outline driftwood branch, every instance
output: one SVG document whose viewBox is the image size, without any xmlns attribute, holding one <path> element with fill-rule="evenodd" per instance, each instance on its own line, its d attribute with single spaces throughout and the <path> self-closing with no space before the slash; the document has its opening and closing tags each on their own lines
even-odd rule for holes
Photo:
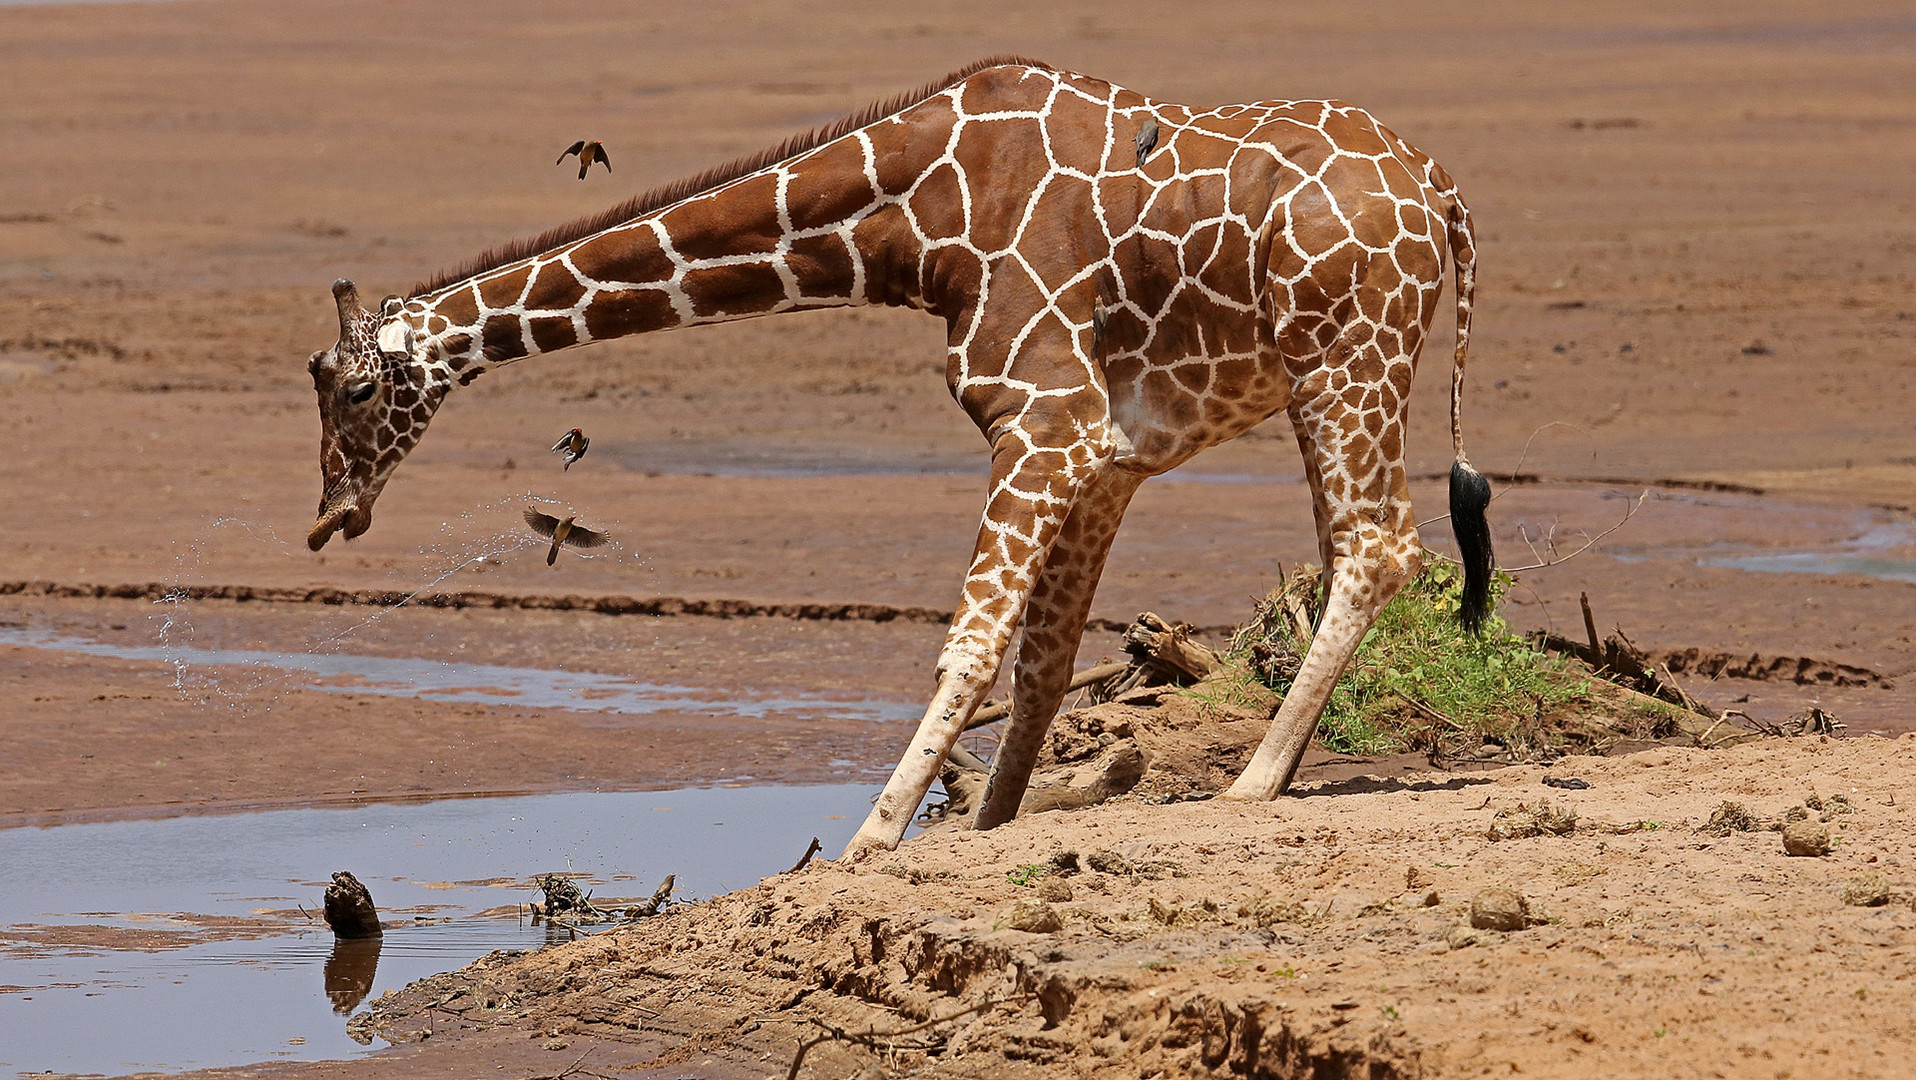
<svg viewBox="0 0 1916 1080">
<path fill-rule="evenodd" d="M 814 836 L 804 854 L 788 873 L 796 873 L 804 869 L 821 849 L 820 839 Z"/>
<path fill-rule="evenodd" d="M 1067 693 L 1078 691 L 1122 673 L 1130 666 L 1129 662 L 1113 662 L 1093 666 L 1075 675 L 1067 687 Z M 970 731 L 1004 719 L 1010 712 L 1011 707 L 1009 701 L 993 701 L 979 707 L 964 729 Z"/>
<path fill-rule="evenodd" d="M 323 917 L 338 938 L 374 938 L 383 935 L 376 907 L 367 888 L 349 872 L 341 871 L 331 874 L 332 884 L 325 889 Z"/>
</svg>

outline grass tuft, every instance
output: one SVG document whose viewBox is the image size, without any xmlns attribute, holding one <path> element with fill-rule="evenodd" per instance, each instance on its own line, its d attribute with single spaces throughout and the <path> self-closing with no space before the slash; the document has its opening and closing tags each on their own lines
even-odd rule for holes
<svg viewBox="0 0 1916 1080">
<path fill-rule="evenodd" d="M 1512 632 L 1494 611 L 1511 578 L 1499 572 L 1492 584 L 1492 612 L 1479 637 L 1465 633 L 1458 622 L 1464 575 L 1455 564 L 1430 555 L 1424 568 L 1381 613 L 1331 697 L 1317 730 L 1320 741 L 1334 752 L 1370 755 L 1422 750 L 1471 751 L 1488 741 L 1521 755 L 1552 748 L 1559 742 L 1550 719 L 1592 698 L 1592 680 L 1583 666 L 1548 656 Z M 1240 630 L 1227 652 L 1226 661 L 1239 672 L 1235 690 L 1229 677 L 1211 691 L 1229 699 L 1260 687 L 1283 694 L 1294 680 L 1318 613 L 1318 569 L 1305 565 L 1258 607 L 1256 618 Z"/>
</svg>

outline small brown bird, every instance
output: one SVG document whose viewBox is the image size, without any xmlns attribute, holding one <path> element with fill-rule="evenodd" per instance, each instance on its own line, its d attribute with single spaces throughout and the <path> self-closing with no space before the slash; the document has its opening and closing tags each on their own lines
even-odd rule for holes
<svg viewBox="0 0 1916 1080">
<path fill-rule="evenodd" d="M 592 164 L 603 164 L 609 174 L 611 170 L 609 159 L 601 142 L 580 140 L 573 144 L 555 161 L 555 165 L 561 163 L 568 156 L 577 155 L 580 163 L 578 179 L 584 180 Z"/>
<path fill-rule="evenodd" d="M 569 515 L 562 519 L 541 513 L 528 507 L 523 514 L 525 522 L 537 533 L 553 540 L 546 560 L 549 567 L 554 565 L 562 545 L 583 549 L 595 548 L 610 541 L 609 534 L 592 530 L 576 524 L 576 515 Z"/>
<path fill-rule="evenodd" d="M 1159 134 L 1159 126 L 1156 118 L 1148 118 L 1135 136 L 1136 156 L 1137 166 L 1141 168 L 1156 145 Z"/>
<path fill-rule="evenodd" d="M 589 438 L 578 428 L 573 428 L 551 448 L 551 452 L 563 455 L 564 465 L 563 471 L 569 471 L 570 465 L 584 456 L 589 446 Z"/>
</svg>

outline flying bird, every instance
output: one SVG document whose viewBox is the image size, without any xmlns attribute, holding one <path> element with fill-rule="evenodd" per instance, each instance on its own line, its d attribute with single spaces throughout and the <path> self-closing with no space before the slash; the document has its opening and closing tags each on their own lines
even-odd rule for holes
<svg viewBox="0 0 1916 1080">
<path fill-rule="evenodd" d="M 1148 118 L 1135 136 L 1137 166 L 1141 168 L 1156 145 L 1159 134 L 1159 124 L 1155 118 Z"/>
<path fill-rule="evenodd" d="M 589 438 L 578 428 L 573 428 L 551 448 L 551 452 L 563 455 L 564 465 L 563 471 L 569 471 L 569 466 L 585 455 L 589 446 Z"/>
<path fill-rule="evenodd" d="M 548 566 L 554 565 L 562 545 L 583 549 L 595 548 L 609 542 L 610 538 L 606 533 L 592 530 L 576 524 L 576 515 L 568 515 L 562 519 L 541 513 L 528 507 L 523 513 L 524 521 L 538 534 L 552 539 L 552 544 L 546 559 Z"/>
<path fill-rule="evenodd" d="M 608 173 L 612 172 L 609 159 L 601 142 L 580 140 L 574 143 L 555 160 L 555 165 L 561 163 L 568 156 L 577 155 L 580 163 L 578 179 L 584 180 L 591 166 L 596 163 L 604 165 Z"/>
</svg>

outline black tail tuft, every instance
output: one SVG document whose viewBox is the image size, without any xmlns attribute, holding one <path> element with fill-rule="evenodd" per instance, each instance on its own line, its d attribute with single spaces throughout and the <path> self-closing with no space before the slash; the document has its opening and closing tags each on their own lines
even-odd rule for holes
<svg viewBox="0 0 1916 1080">
<path fill-rule="evenodd" d="M 1494 559 L 1486 511 L 1491 498 L 1490 485 L 1485 477 L 1460 459 L 1453 464 L 1450 477 L 1449 494 L 1452 531 L 1458 545 L 1465 576 L 1459 619 L 1465 631 L 1473 635 L 1480 634 L 1490 609 L 1490 588 Z"/>
</svg>

